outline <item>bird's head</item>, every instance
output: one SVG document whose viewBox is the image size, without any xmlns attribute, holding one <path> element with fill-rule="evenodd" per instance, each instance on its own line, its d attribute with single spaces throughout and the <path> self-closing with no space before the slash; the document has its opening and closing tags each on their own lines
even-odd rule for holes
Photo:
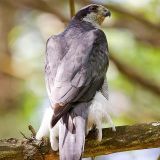
<svg viewBox="0 0 160 160">
<path fill-rule="evenodd" d="M 105 18 L 109 16 L 109 17 L 111 16 L 111 12 L 106 8 L 104 6 L 95 4 L 90 4 L 92 5 L 89 5 L 81 9 L 76 13 L 75 18 L 82 21 L 86 21 L 92 23 L 94 25 L 99 25 L 97 26 L 101 25 Z"/>
</svg>

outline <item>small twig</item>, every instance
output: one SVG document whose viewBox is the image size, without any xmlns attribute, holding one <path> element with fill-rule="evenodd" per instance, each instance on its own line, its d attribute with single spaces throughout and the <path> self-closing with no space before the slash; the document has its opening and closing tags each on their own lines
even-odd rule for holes
<svg viewBox="0 0 160 160">
<path fill-rule="evenodd" d="M 20 133 L 25 139 L 29 140 L 29 138 L 25 136 L 25 134 L 20 131 Z"/>
<path fill-rule="evenodd" d="M 36 133 L 34 128 L 30 125 L 28 127 L 31 132 L 34 138 L 36 135 Z"/>
<path fill-rule="evenodd" d="M 71 19 L 75 14 L 75 5 L 74 0 L 69 0 L 70 8 L 70 13 Z"/>
</svg>

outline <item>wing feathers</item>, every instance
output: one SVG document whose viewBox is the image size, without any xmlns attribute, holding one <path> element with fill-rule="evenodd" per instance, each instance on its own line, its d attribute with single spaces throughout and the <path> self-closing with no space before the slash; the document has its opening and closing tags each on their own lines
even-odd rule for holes
<svg viewBox="0 0 160 160">
<path fill-rule="evenodd" d="M 77 101 L 81 102 L 81 97 L 85 97 L 85 101 L 90 101 L 93 95 L 95 95 L 96 91 L 100 89 L 103 80 L 107 69 L 108 62 L 108 58 L 106 53 L 108 49 L 107 47 L 107 43 L 105 35 L 101 30 L 95 29 L 82 34 L 77 36 L 78 38 L 71 39 L 68 34 L 68 36 L 64 38 L 60 35 L 48 41 L 47 50 L 47 68 L 46 76 L 48 84 L 49 92 L 50 99 L 52 99 L 52 106 L 56 103 L 60 104 L 63 103 L 65 107 L 59 107 L 62 109 L 58 109 L 58 114 L 55 114 L 52 120 L 52 126 L 54 126 L 60 117 L 69 110 L 71 103 Z M 90 90 L 94 93 L 89 95 L 86 93 L 91 93 L 87 91 Z M 62 39 L 63 39 L 63 43 L 62 44 Z"/>
</svg>

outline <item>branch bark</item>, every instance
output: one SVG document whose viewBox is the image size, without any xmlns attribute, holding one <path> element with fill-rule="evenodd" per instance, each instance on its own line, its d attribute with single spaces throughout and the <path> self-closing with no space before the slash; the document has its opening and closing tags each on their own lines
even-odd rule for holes
<svg viewBox="0 0 160 160">
<path fill-rule="evenodd" d="M 143 149 L 152 148 L 156 148 L 160 147 L 160 122 L 154 122 L 152 123 L 140 124 L 129 126 L 122 126 L 116 127 L 117 132 L 113 132 L 110 128 L 106 129 L 103 129 L 103 140 L 100 142 L 96 142 L 98 141 L 94 138 L 97 136 L 97 132 L 95 130 L 90 132 L 86 139 L 85 151 L 83 157 L 91 157 L 95 156 L 111 154 L 112 153 L 125 151 Z M 0 160 L 20 160 L 24 159 L 37 160 L 57 160 L 58 158 L 58 153 L 56 152 L 52 152 L 51 150 L 48 142 L 44 140 L 42 141 L 38 141 L 31 138 L 26 140 L 19 140 L 11 138 L 12 139 L 5 140 L 1 140 L 0 143 Z"/>
</svg>

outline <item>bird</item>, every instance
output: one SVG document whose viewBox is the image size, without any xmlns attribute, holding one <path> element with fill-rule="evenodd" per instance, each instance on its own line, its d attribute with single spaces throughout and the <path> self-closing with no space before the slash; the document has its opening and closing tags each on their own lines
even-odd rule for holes
<svg viewBox="0 0 160 160">
<path fill-rule="evenodd" d="M 97 139 L 100 143 L 102 139 L 102 130 L 103 126 L 102 125 L 107 123 L 107 121 L 112 128 L 112 131 L 116 131 L 115 125 L 114 124 L 109 113 L 108 112 L 110 109 L 110 107 L 114 107 L 113 106 L 109 100 L 104 96 L 103 95 L 101 91 L 97 91 L 96 94 L 91 102 L 91 104 L 89 107 L 88 116 L 87 120 L 86 135 L 88 135 L 89 131 L 93 130 L 91 129 L 96 129 L 98 130 L 97 135 Z M 48 133 L 50 133 L 50 141 L 51 147 L 53 151 L 58 151 L 59 147 L 59 130 L 60 122 L 56 122 L 58 123 L 52 128 L 50 125 L 50 122 L 54 113 L 51 107 L 47 107 L 46 109 L 45 107 L 43 118 L 39 129 L 37 133 L 36 134 L 36 140 L 41 140 L 48 136 Z"/>
<path fill-rule="evenodd" d="M 43 123 L 40 128 L 36 136 L 38 140 L 44 135 L 43 131 L 45 126 L 50 127 L 50 140 L 52 149 L 56 151 L 59 147 L 60 160 L 81 160 L 83 151 L 84 151 L 85 137 L 89 130 L 95 122 L 100 133 L 98 139 L 102 140 L 102 131 L 101 127 L 102 117 L 101 113 L 107 113 L 104 106 L 108 99 L 108 87 L 106 75 L 109 64 L 109 55 L 108 44 L 106 36 L 100 27 L 106 17 L 111 17 L 111 12 L 106 7 L 96 4 L 91 4 L 84 7 L 77 12 L 63 32 L 57 35 L 53 35 L 47 40 L 46 49 L 45 72 L 45 79 L 47 91 L 51 106 L 49 110 L 45 114 L 46 119 L 48 118 L 47 124 Z M 109 115 L 105 114 L 112 127 L 114 131 L 115 129 Z M 99 113 L 99 117 L 95 119 L 93 118 L 97 111 Z M 59 142 L 57 141 L 56 136 L 59 135 Z"/>
</svg>

